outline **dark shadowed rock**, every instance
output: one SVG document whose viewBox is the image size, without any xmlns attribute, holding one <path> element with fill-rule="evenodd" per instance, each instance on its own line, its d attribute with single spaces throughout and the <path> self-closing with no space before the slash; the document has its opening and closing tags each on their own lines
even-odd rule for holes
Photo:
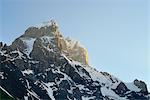
<svg viewBox="0 0 150 100">
<path fill-rule="evenodd" d="M 119 95 L 121 96 L 125 96 L 125 94 L 128 90 L 128 89 L 124 83 L 122 82 L 121 82 L 114 91 Z"/>
<path fill-rule="evenodd" d="M 146 96 L 148 94 L 147 85 L 144 83 L 146 82 L 140 81 L 136 79 L 135 81 L 134 79 L 134 84 L 139 88 L 141 89 L 141 93 L 142 91 Z"/>
<path fill-rule="evenodd" d="M 18 38 L 12 43 L 11 47 L 14 51 L 15 50 L 19 49 L 20 51 L 24 51 L 27 47 L 24 43 L 20 38 Z"/>
<path fill-rule="evenodd" d="M 1 41 L 0 43 L 0 48 L 4 47 L 3 46 L 3 43 Z"/>
</svg>

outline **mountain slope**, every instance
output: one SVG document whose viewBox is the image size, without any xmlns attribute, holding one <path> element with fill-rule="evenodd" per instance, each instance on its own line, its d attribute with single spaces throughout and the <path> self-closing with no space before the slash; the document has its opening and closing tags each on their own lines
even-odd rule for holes
<svg viewBox="0 0 150 100">
<path fill-rule="evenodd" d="M 67 38 L 65 38 L 61 35 L 56 22 L 51 21 L 46 23 L 45 23 L 40 26 L 32 27 L 28 28 L 23 35 L 16 39 L 10 46 L 4 45 L 0 42 L 0 68 L 1 66 L 0 75 L 1 80 L 0 84 L 3 89 L 11 96 L 16 99 L 33 100 L 128 100 L 126 99 L 133 100 L 149 100 L 149 98 L 146 84 L 142 81 L 136 80 L 132 83 L 125 83 L 113 76 L 106 72 L 100 72 L 93 68 L 88 65 L 88 58 L 86 49 L 77 42 Z"/>
</svg>

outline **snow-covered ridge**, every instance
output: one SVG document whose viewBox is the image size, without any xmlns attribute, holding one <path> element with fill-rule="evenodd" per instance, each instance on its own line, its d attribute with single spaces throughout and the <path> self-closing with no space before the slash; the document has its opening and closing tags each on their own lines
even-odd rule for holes
<svg viewBox="0 0 150 100">
<path fill-rule="evenodd" d="M 63 58 L 64 56 L 72 66 L 77 66 L 75 65 L 83 66 L 84 69 L 88 72 L 89 72 L 89 73 L 91 77 L 94 81 L 97 81 L 101 83 L 101 85 L 106 84 L 103 86 L 107 87 L 111 87 L 112 89 L 116 89 L 118 85 L 119 85 L 121 81 L 112 75 L 108 75 L 106 74 L 107 75 L 101 74 L 105 72 L 100 72 L 91 67 L 87 65 L 83 65 L 82 63 L 75 61 L 71 61 L 63 54 L 62 53 Z M 81 74 L 83 73 L 80 73 L 81 77 L 82 75 Z M 84 74 L 83 76 L 85 76 Z"/>
</svg>

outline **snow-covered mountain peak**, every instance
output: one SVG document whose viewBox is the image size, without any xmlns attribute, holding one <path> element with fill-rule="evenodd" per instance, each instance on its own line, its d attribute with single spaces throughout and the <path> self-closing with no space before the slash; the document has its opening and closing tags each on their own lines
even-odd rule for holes
<svg viewBox="0 0 150 100">
<path fill-rule="evenodd" d="M 88 65 L 88 60 L 87 51 L 81 46 L 76 42 L 75 42 L 70 39 L 63 37 L 56 27 L 50 27 L 53 25 L 48 23 L 43 26 L 39 28 L 35 27 L 31 27 L 27 29 L 23 35 L 16 39 L 10 46 L 4 45 L 0 41 L 0 89 L 11 97 L 18 100 L 148 100 L 150 99 L 146 84 L 142 81 L 136 80 L 131 83 L 126 83 L 122 81 L 114 76 L 106 72 L 101 72 Z"/>
</svg>

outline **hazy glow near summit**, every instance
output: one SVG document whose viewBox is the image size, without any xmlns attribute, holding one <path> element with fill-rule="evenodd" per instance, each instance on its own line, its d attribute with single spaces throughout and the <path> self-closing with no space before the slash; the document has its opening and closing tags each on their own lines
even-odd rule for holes
<svg viewBox="0 0 150 100">
<path fill-rule="evenodd" d="M 94 67 L 100 71 L 105 71 L 110 73 L 117 77 L 126 82 L 132 82 L 136 78 L 140 79 L 144 81 L 150 85 L 150 55 L 149 53 L 150 49 L 149 32 L 150 34 L 149 15 L 149 9 L 150 9 L 149 5 L 148 0 L 81 0 L 76 0 L 72 1 L 68 0 L 31 0 L 0 0 L 0 41 L 10 44 L 13 40 L 19 36 L 30 26 L 35 25 L 44 21 L 49 21 L 52 17 L 59 23 L 60 29 L 63 35 L 68 36 L 80 41 L 80 43 L 84 45 L 88 50 L 89 56 L 90 65 Z"/>
</svg>

